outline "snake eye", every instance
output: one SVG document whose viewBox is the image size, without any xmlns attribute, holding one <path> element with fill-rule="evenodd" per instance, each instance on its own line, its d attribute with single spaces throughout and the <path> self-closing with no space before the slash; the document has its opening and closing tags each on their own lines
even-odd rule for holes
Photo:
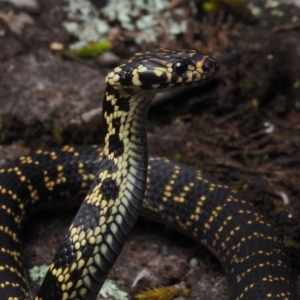
<svg viewBox="0 0 300 300">
<path fill-rule="evenodd" d="M 178 74 L 182 74 L 186 72 L 187 68 L 187 64 L 182 61 L 176 61 L 173 65 L 173 67 L 174 71 L 178 73 Z"/>
</svg>

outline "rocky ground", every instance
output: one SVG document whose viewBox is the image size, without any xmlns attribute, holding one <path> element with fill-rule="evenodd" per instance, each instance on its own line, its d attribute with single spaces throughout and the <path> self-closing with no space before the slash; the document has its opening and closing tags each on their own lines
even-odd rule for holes
<svg viewBox="0 0 300 300">
<path fill-rule="evenodd" d="M 296 273 L 300 273 L 300 72 L 300 8 L 293 4 L 270 5 L 276 1 L 247 1 L 261 11 L 259 16 L 254 17 L 236 8 L 219 7 L 213 16 L 199 9 L 194 21 L 187 21 L 187 32 L 176 36 L 176 40 L 170 40 L 166 33 L 150 44 L 138 44 L 133 38 L 135 33 L 128 34 L 124 29 L 113 24 L 109 37 L 112 47 L 113 59 L 94 58 L 84 59 L 75 57 L 66 52 L 55 52 L 50 45 L 55 42 L 65 45 L 74 42 L 74 38 L 62 27 L 62 22 L 67 20 L 67 14 L 63 7 L 67 4 L 60 0 L 40 0 L 37 5 L 17 6 L 5 1 L 0 2 L 0 159 L 2 165 L 18 156 L 39 148 L 44 149 L 65 144 L 89 144 L 102 142 L 100 117 L 105 75 L 116 63 L 128 57 L 137 51 L 155 47 L 195 48 L 205 53 L 210 53 L 221 62 L 221 70 L 207 86 L 183 91 L 175 95 L 171 94 L 158 97 L 149 111 L 148 134 L 150 152 L 197 167 L 239 190 L 245 198 L 259 206 L 262 212 L 270 218 L 282 236 Z M 154 286 L 178 284 L 191 288 L 193 299 L 226 299 L 226 282 L 221 266 L 212 255 L 193 241 L 169 229 L 146 220 L 141 220 L 109 277 L 115 280 L 120 288 L 131 293 L 141 286 Z M 24 249 L 27 268 L 49 263 L 62 236 L 72 219 L 74 211 L 59 214 L 47 212 L 34 217 L 26 226 L 24 237 Z M 137 287 L 132 288 L 133 279 L 142 271 L 147 273 Z M 171 12 L 175 9 L 175 5 L 168 8 Z"/>
</svg>

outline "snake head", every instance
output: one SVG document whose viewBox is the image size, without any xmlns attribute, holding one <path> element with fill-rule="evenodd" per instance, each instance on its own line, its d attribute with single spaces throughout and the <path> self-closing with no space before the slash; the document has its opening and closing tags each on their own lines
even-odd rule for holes
<svg viewBox="0 0 300 300">
<path fill-rule="evenodd" d="M 137 53 L 131 58 L 126 61 L 121 65 L 117 67 L 107 75 L 106 83 L 116 89 L 121 88 L 141 89 L 146 90 L 166 89 L 178 86 L 179 87 L 183 86 L 204 84 L 209 81 L 220 68 L 220 64 L 213 58 L 209 56 L 201 54 L 199 51 L 193 50 L 179 50 L 158 49 L 143 53 Z"/>
</svg>

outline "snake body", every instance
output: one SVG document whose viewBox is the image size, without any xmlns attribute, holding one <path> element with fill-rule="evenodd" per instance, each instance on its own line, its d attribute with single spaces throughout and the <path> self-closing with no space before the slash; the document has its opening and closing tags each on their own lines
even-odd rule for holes
<svg viewBox="0 0 300 300">
<path fill-rule="evenodd" d="M 240 198 L 234 191 L 197 170 L 162 158 L 150 157 L 148 162 L 146 142 L 145 121 L 150 102 L 156 92 L 180 86 L 206 83 L 219 68 L 219 64 L 212 58 L 193 50 L 172 50 L 161 49 L 143 53 L 139 53 L 109 73 L 106 80 L 107 86 L 103 107 L 103 121 L 106 134 L 104 148 L 94 147 L 67 147 L 51 151 L 38 151 L 35 155 L 21 157 L 17 162 L 0 170 L 0 198 L 1 202 L 0 229 L 1 248 L 0 259 L 0 299 L 30 299 L 22 269 L 20 233 L 23 222 L 33 209 L 46 203 L 54 205 L 63 197 L 74 198 L 88 190 L 86 197 L 61 243 L 35 300 L 50 299 L 95 299 L 110 270 L 119 254 L 138 217 L 141 207 L 143 214 L 183 232 L 205 245 L 220 259 L 226 272 L 231 300 L 283 299 L 288 300 L 297 299 L 294 280 L 289 262 L 277 233 L 263 216 L 250 204 Z"/>
</svg>

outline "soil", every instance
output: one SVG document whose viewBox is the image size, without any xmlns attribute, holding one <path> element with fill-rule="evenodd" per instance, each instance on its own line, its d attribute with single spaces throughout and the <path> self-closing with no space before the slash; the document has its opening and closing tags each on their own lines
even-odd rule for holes
<svg viewBox="0 0 300 300">
<path fill-rule="evenodd" d="M 149 152 L 202 169 L 241 192 L 244 198 L 258 206 L 280 232 L 298 279 L 300 272 L 300 24 L 296 16 L 300 16 L 300 8 L 292 5 L 283 4 L 275 8 L 267 8 L 264 1 L 248 1 L 261 9 L 262 13 L 256 20 L 225 8 L 210 16 L 201 12 L 197 21 L 190 25 L 187 34 L 181 36 L 175 41 L 162 39 L 150 47 L 193 48 L 214 55 L 221 63 L 221 70 L 207 86 L 181 91 L 174 95 L 167 94 L 155 101 L 149 112 L 148 128 Z M 100 110 L 104 89 L 104 76 L 114 66 L 104 66 L 97 58 L 84 60 L 53 52 L 49 46 L 53 41 L 67 45 L 73 39 L 60 25 L 66 17 L 62 0 L 40 0 L 38 10 L 30 12 L 4 2 L 0 3 L 0 14 L 13 14 L 27 13 L 33 20 L 18 33 L 14 32 L 4 20 L 0 18 L 0 158 L 1 166 L 18 156 L 37 149 L 66 144 L 90 144 L 102 142 Z M 191 288 L 191 299 L 226 299 L 226 280 L 220 264 L 212 255 L 193 241 L 165 227 L 146 220 L 140 220 L 110 276 L 122 290 L 132 293 L 143 287 L 178 284 Z M 62 236 L 74 216 L 74 211 L 58 213 L 49 212 L 33 217 L 26 226 L 24 236 L 24 253 L 26 260 L 26 268 L 49 263 Z M 148 49 L 149 45 L 138 45 L 122 36 L 122 31 L 113 42 L 112 52 L 116 54 L 123 60 L 137 51 Z M 133 280 L 144 269 L 148 275 L 132 288 Z M 32 290 L 36 291 L 36 284 L 31 284 Z"/>
</svg>

